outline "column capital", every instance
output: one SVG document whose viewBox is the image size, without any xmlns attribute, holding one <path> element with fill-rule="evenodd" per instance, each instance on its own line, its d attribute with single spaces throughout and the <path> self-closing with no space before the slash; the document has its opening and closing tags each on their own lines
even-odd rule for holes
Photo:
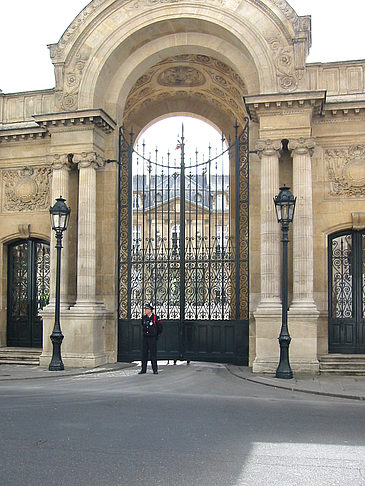
<svg viewBox="0 0 365 486">
<path fill-rule="evenodd" d="M 83 152 L 79 154 L 74 154 L 73 158 L 73 162 L 78 165 L 78 168 L 86 168 L 90 167 L 96 169 L 104 166 L 104 161 L 100 155 L 98 153 L 94 152 Z"/>
<path fill-rule="evenodd" d="M 65 170 L 70 171 L 72 167 L 72 163 L 71 163 L 69 154 L 54 154 L 47 156 L 47 160 L 51 167 L 52 171 L 59 170 Z"/>
<path fill-rule="evenodd" d="M 314 148 L 316 144 L 316 142 L 314 138 L 300 138 L 298 139 L 290 139 L 289 142 L 289 150 L 291 150 L 294 154 L 299 155 L 304 155 L 308 153 L 312 156 L 314 151 Z"/>
<path fill-rule="evenodd" d="M 260 158 L 264 155 L 269 156 L 275 155 L 279 155 L 279 151 L 281 150 L 282 146 L 281 140 L 273 140 L 267 139 L 269 140 L 257 140 L 256 143 L 256 147 L 257 153 Z"/>
</svg>

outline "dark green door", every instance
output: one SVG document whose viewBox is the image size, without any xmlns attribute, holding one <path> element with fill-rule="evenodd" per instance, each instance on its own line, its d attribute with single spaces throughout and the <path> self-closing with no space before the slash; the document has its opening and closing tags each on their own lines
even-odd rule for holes
<svg viewBox="0 0 365 486">
<path fill-rule="evenodd" d="M 354 354 L 365 354 L 365 232 L 355 231 L 348 231 L 329 236 L 329 352 L 333 353 Z"/>
<path fill-rule="evenodd" d="M 7 324 L 7 345 L 13 347 L 42 347 L 42 319 L 39 315 L 39 311 L 49 302 L 49 281 L 50 259 L 49 244 L 43 241 L 28 239 L 11 244 L 8 249 L 8 301 Z"/>
</svg>

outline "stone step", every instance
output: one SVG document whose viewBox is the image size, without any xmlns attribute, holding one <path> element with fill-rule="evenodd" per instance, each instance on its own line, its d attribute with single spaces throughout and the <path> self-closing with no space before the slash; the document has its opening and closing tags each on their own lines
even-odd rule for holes
<svg viewBox="0 0 365 486">
<path fill-rule="evenodd" d="M 36 348 L 15 348 L 5 347 L 0 349 L 0 364 L 12 364 L 35 365 L 39 365 L 39 358 L 43 350 Z"/>
<path fill-rule="evenodd" d="M 320 369 L 320 374 L 323 375 L 338 375 L 365 376 L 365 369 L 359 369 L 361 370 L 353 369 L 342 369 L 338 368 L 340 369 L 323 369 L 325 370 Z"/>
<path fill-rule="evenodd" d="M 329 355 L 325 355 L 320 358 L 320 370 L 321 374 L 342 374 L 361 375 L 365 375 L 365 355 L 359 355 L 361 354 L 353 355 L 347 355 L 331 354 Z"/>
</svg>

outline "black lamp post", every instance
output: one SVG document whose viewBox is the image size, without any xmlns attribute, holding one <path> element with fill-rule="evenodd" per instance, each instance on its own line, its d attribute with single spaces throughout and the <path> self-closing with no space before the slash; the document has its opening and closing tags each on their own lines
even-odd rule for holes
<svg viewBox="0 0 365 486">
<path fill-rule="evenodd" d="M 296 199 L 289 190 L 290 188 L 284 185 L 280 190 L 279 194 L 274 199 L 275 208 L 278 221 L 281 225 L 283 249 L 282 278 L 282 324 L 279 338 L 280 348 L 280 361 L 276 373 L 276 378 L 291 379 L 293 376 L 289 361 L 289 347 L 291 340 L 288 329 L 287 319 L 288 303 L 288 258 L 287 253 L 289 224 L 293 221 L 296 201 Z"/>
<path fill-rule="evenodd" d="M 63 233 L 67 228 L 71 210 L 66 205 L 64 199 L 60 196 L 56 201 L 55 205 L 50 208 L 51 225 L 56 234 L 57 244 L 56 243 L 57 255 L 56 278 L 56 288 L 55 317 L 54 328 L 50 337 L 53 344 L 53 352 L 52 359 L 49 365 L 49 371 L 60 371 L 64 369 L 64 365 L 62 361 L 61 352 L 61 344 L 64 337 L 61 331 L 60 322 L 60 284 L 61 262 L 61 254 Z"/>
</svg>

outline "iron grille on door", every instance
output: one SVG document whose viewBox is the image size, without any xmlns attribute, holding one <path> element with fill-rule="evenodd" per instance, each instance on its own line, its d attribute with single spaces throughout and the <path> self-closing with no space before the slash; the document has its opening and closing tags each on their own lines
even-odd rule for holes
<svg viewBox="0 0 365 486">
<path fill-rule="evenodd" d="M 329 236 L 329 351 L 335 353 L 365 353 L 365 232 L 351 231 Z"/>
<path fill-rule="evenodd" d="M 153 303 L 159 316 L 164 320 L 165 329 L 159 357 L 184 357 L 230 361 L 235 359 L 246 361 L 248 325 L 248 123 L 239 135 L 236 127 L 236 140 L 226 147 L 223 136 L 221 154 L 213 155 L 210 147 L 207 160 L 200 160 L 197 151 L 194 160 L 185 161 L 185 142 L 183 134 L 178 145 L 180 156 L 177 161 L 169 154 L 163 158 L 155 151 L 154 156 L 147 155 L 145 145 L 133 147 L 133 135 L 128 142 L 121 132 L 120 194 L 119 358 L 139 357 L 139 322 L 145 301 Z"/>
<path fill-rule="evenodd" d="M 7 346 L 42 347 L 42 319 L 39 315 L 39 311 L 48 304 L 49 299 L 50 267 L 50 256 L 48 243 L 30 239 L 9 245 L 8 250 L 8 302 L 7 325 Z"/>
</svg>

